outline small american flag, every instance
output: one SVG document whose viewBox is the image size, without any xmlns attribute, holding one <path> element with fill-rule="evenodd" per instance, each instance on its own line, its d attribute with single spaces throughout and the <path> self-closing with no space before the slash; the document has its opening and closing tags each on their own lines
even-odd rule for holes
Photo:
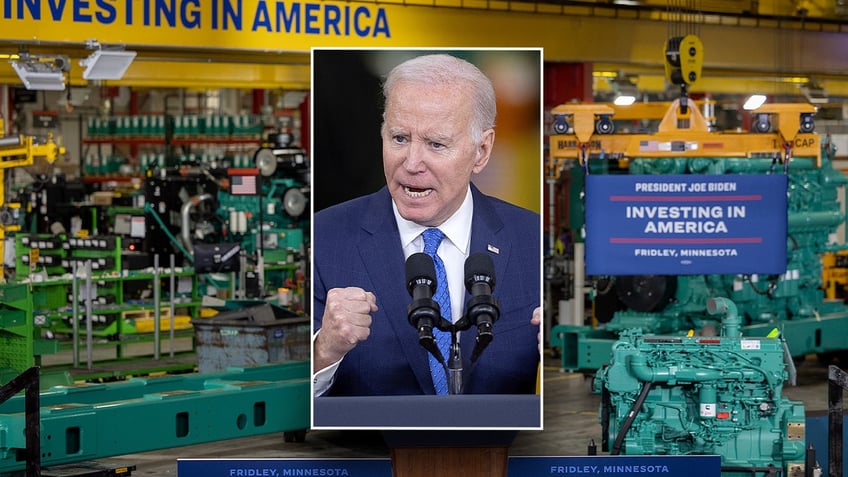
<svg viewBox="0 0 848 477">
<path fill-rule="evenodd" d="M 231 177 L 230 181 L 231 183 L 230 193 L 234 195 L 254 195 L 257 193 L 256 184 L 256 177 L 248 175 L 236 175 Z"/>
</svg>

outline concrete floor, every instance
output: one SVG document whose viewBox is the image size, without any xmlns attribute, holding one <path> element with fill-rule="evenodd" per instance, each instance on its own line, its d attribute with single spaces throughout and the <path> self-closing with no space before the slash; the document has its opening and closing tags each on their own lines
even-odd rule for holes
<svg viewBox="0 0 848 477">
<path fill-rule="evenodd" d="M 176 475 L 177 458 L 389 458 L 390 452 L 378 431 L 349 431 L 317 430 L 308 432 L 304 443 L 286 443 L 282 434 L 273 434 L 122 456 L 110 460 L 134 464 L 136 468 L 132 475 L 145 476 L 161 476 Z M 544 377 L 544 431 L 523 431 L 518 434 L 509 450 L 511 456 L 555 456 L 586 455 L 588 445 L 593 438 L 599 445 L 601 428 L 598 419 L 599 396 L 591 394 L 591 381 L 582 374 L 561 372 L 558 360 L 546 355 Z M 788 398 L 804 402 L 808 413 L 827 409 L 827 368 L 811 357 L 799 366 L 798 386 L 786 388 L 784 393 Z"/>
</svg>

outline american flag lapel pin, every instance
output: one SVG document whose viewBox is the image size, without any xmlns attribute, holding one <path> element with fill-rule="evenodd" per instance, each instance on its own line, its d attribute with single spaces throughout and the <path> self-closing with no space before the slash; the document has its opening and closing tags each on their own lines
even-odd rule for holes
<svg viewBox="0 0 848 477">
<path fill-rule="evenodd" d="M 487 250 L 495 254 L 499 254 L 499 248 L 494 246 L 495 245 L 488 244 L 487 246 Z"/>
</svg>

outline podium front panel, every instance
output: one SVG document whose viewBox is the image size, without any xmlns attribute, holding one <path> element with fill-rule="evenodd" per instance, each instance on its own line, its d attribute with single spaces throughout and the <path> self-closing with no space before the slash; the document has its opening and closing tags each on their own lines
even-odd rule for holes
<svg viewBox="0 0 848 477">
<path fill-rule="evenodd" d="M 537 430 L 542 428 L 541 399 L 539 395 L 468 395 L 420 396 L 317 397 L 313 401 L 313 428 L 335 429 L 343 428 L 396 429 L 464 429 Z"/>
</svg>

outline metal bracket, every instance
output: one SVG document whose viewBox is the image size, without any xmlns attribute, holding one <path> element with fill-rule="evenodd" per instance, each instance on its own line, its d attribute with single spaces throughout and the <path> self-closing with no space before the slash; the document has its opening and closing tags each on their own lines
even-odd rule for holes
<svg viewBox="0 0 848 477">
<path fill-rule="evenodd" d="M 848 389 L 848 373 L 836 366 L 830 365 L 828 371 L 828 414 L 829 452 L 828 475 L 833 476 L 839 476 L 843 475 L 843 457 L 842 453 L 843 443 L 843 391 Z"/>
</svg>

